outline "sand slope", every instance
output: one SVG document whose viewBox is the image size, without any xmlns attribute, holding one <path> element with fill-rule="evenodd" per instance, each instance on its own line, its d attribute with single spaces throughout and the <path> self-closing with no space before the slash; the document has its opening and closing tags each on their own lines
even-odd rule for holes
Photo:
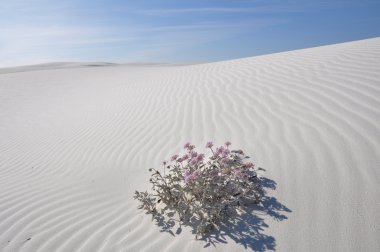
<svg viewBox="0 0 380 252">
<path fill-rule="evenodd" d="M 271 191 L 272 198 L 256 216 L 248 220 L 254 229 L 235 237 L 228 233 L 218 244 L 207 246 L 204 251 L 230 251 L 275 249 L 279 251 L 380 251 L 380 75 L 380 37 L 361 41 L 215 63 L 187 66 L 139 66 L 77 67 L 8 73 L 0 73 L 0 251 L 197 251 L 206 246 L 204 242 L 195 241 L 187 228 L 174 237 L 162 231 L 150 221 L 150 217 L 138 210 L 132 196 L 135 189 L 142 190 L 148 189 L 149 167 L 157 167 L 162 160 L 179 151 L 186 140 L 202 146 L 206 141 L 213 140 L 219 144 L 227 140 L 251 154 L 255 163 L 266 170 L 265 176 L 277 183 L 277 189 Z"/>
</svg>

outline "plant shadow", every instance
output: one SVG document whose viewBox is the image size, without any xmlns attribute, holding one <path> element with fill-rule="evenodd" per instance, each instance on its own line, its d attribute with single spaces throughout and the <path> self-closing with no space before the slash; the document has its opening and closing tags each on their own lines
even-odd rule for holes
<svg viewBox="0 0 380 252">
<path fill-rule="evenodd" d="M 219 244 L 224 244 L 228 243 L 228 240 L 232 240 L 241 245 L 246 249 L 250 249 L 254 251 L 259 251 L 276 250 L 276 241 L 274 237 L 266 234 L 263 232 L 269 227 L 264 218 L 270 217 L 277 221 L 282 221 L 287 219 L 286 213 L 290 213 L 292 211 L 281 203 L 274 197 L 268 195 L 268 190 L 276 190 L 276 182 L 265 177 L 260 177 L 260 181 L 262 188 L 260 201 L 256 204 L 245 207 L 244 211 L 238 213 L 230 219 L 219 224 L 218 230 L 213 230 L 206 235 L 198 239 L 205 242 L 204 247 L 214 246 L 215 247 Z M 183 231 L 180 225 L 174 234 L 173 230 L 178 223 L 174 220 L 174 215 L 168 219 L 168 218 L 160 214 L 154 216 L 156 223 L 160 228 L 161 232 L 167 232 L 174 236 L 179 234 Z M 182 224 L 182 225 L 191 227 L 195 235 L 197 222 L 189 221 Z"/>
</svg>

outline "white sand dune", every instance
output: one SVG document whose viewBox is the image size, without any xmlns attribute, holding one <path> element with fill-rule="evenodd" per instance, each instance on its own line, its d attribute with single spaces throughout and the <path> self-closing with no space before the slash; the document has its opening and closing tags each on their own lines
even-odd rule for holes
<svg viewBox="0 0 380 252">
<path fill-rule="evenodd" d="M 189 66 L 139 66 L 117 65 L 105 67 L 75 67 L 17 72 L 8 69 L 0 74 L 0 251 L 240 251 L 244 250 L 311 251 L 380 251 L 380 38 L 366 40 L 236 60 Z M 137 203 L 132 198 L 134 191 L 149 189 L 149 167 L 158 167 L 164 159 L 180 151 L 186 140 L 202 147 L 209 139 L 220 145 L 226 140 L 250 153 L 256 165 L 265 169 L 263 175 L 277 183 L 277 189 L 269 191 L 272 197 L 261 210 L 247 220 L 248 226 L 227 234 L 206 248 L 204 241 L 196 241 L 187 227 L 174 237 L 153 223 L 148 215 L 137 209 Z"/>
</svg>

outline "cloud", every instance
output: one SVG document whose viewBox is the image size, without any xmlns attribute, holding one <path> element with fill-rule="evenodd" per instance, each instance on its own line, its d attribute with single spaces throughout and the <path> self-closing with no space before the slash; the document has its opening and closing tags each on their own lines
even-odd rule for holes
<svg viewBox="0 0 380 252">
<path fill-rule="evenodd" d="M 170 9 L 154 9 L 142 10 L 137 13 L 140 13 L 150 15 L 175 14 L 192 13 L 245 13 L 249 13 L 257 11 L 255 9 L 239 8 L 217 8 L 213 7 L 215 8 L 190 8 Z"/>
<path fill-rule="evenodd" d="M 156 60 L 160 58 L 166 61 L 165 56 L 207 43 L 224 39 L 239 33 L 244 33 L 247 29 L 251 32 L 258 29 L 283 22 L 279 19 L 258 18 L 252 19 L 231 21 L 227 20 L 221 21 L 201 21 L 170 25 L 154 24 L 118 25 L 114 26 L 89 24 L 85 26 L 36 24 L 25 25 L 9 25 L 0 27 L 0 67 L 22 64 L 42 63 L 48 61 L 70 61 L 111 60 L 123 61 Z"/>
<path fill-rule="evenodd" d="M 259 6 L 252 7 L 232 8 L 220 8 L 216 7 L 208 8 L 189 8 L 167 9 L 154 9 L 142 10 L 137 13 L 154 16 L 176 15 L 191 14 L 243 14 L 266 13 L 282 13 L 303 12 L 307 10 L 311 6 L 310 4 L 304 5 L 275 4 L 267 4 Z"/>
<path fill-rule="evenodd" d="M 112 46 L 113 44 L 128 43 L 136 40 L 136 37 L 123 36 L 122 34 L 112 33 L 112 29 L 88 26 L 84 27 L 37 25 L 25 25 L 21 26 L 16 26 L 0 27 L 0 66 L 16 65 L 18 61 L 21 64 L 35 62 L 40 63 L 50 58 L 54 61 L 61 60 L 81 60 L 85 55 L 80 56 L 80 51 L 86 49 L 90 51 L 101 45 L 105 45 Z"/>
<path fill-rule="evenodd" d="M 252 1 L 236 1 L 245 6 L 239 7 L 209 7 L 187 8 L 168 8 L 140 10 L 138 13 L 146 15 L 157 16 L 169 16 L 189 14 L 238 14 L 248 13 L 252 14 L 256 13 L 260 14 L 267 13 L 267 14 L 274 13 L 292 13 L 313 11 L 317 10 L 341 8 L 343 6 L 360 6 L 364 5 L 375 4 L 375 0 L 371 1 L 371 0 L 364 2 L 349 0 L 321 1 L 313 1 L 307 2 L 298 0 L 278 1 L 260 1 L 254 0 Z"/>
</svg>

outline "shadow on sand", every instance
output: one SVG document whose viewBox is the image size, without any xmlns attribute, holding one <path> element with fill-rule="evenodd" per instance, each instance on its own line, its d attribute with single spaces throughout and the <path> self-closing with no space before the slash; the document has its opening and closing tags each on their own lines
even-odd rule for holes
<svg viewBox="0 0 380 252">
<path fill-rule="evenodd" d="M 218 230 L 211 231 L 207 236 L 201 238 L 205 243 L 204 247 L 215 246 L 228 243 L 228 240 L 232 240 L 241 245 L 246 249 L 250 249 L 254 251 L 259 251 L 276 250 L 276 241 L 274 237 L 264 233 L 264 230 L 269 227 L 264 218 L 270 217 L 277 221 L 281 221 L 287 219 L 286 213 L 290 213 L 292 211 L 281 203 L 274 197 L 268 196 L 268 190 L 276 190 L 276 182 L 262 176 L 260 179 L 262 187 L 262 197 L 259 203 L 246 207 L 245 211 L 235 216 L 229 220 L 222 223 L 221 222 Z M 182 232 L 182 228 L 178 227 L 175 233 L 172 231 L 178 223 L 173 218 L 169 219 L 157 214 L 154 218 L 157 222 L 156 223 L 160 228 L 162 232 L 167 232 L 174 236 L 179 234 Z M 193 232 L 194 234 L 196 229 L 194 223 L 185 223 L 184 226 L 189 226 L 193 228 Z"/>
</svg>

